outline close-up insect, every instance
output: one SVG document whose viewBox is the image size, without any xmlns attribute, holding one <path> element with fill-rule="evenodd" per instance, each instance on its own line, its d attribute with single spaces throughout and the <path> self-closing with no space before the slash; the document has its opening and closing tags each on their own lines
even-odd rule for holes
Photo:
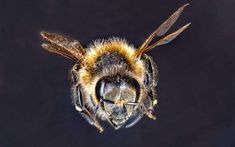
<svg viewBox="0 0 235 147">
<path fill-rule="evenodd" d="M 132 45 L 128 44 L 124 39 L 116 38 L 112 38 L 95 41 L 85 49 L 77 40 L 68 39 L 65 37 L 58 34 L 42 31 L 41 36 L 47 42 L 42 44 L 43 48 L 50 52 L 56 53 L 74 61 L 75 64 L 70 71 L 70 78 L 72 82 L 72 101 L 76 109 L 89 123 L 97 128 L 101 133 L 104 129 L 98 120 L 108 121 L 116 130 L 124 126 L 127 128 L 133 126 L 145 115 L 151 119 L 157 119 L 154 110 L 157 103 L 157 96 L 155 88 L 156 88 L 158 76 L 158 70 L 156 65 L 152 58 L 145 53 L 158 46 L 166 44 L 170 42 L 186 29 L 190 24 L 190 22 L 176 31 L 159 39 L 157 38 L 166 34 L 166 33 L 175 22 L 188 4 L 185 4 L 174 13 L 149 36 L 142 45 L 136 48 Z M 155 43 L 150 44 L 155 37 L 158 39 Z"/>
</svg>

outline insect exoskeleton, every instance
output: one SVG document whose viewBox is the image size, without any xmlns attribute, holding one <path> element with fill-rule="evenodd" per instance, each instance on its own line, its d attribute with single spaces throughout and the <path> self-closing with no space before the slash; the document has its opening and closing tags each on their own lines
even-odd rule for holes
<svg viewBox="0 0 235 147">
<path fill-rule="evenodd" d="M 154 80 L 156 69 L 152 66 L 153 61 L 149 57 L 143 58 L 136 58 L 135 54 L 135 50 L 133 46 L 129 45 L 123 40 L 116 38 L 106 40 L 97 42 L 96 42 L 87 49 L 88 51 L 84 58 L 82 65 L 80 69 L 74 70 L 73 75 L 78 79 L 80 86 L 80 90 L 84 97 L 87 97 L 84 102 L 88 105 L 88 108 L 95 112 L 97 116 L 104 120 L 108 120 L 116 129 L 120 128 L 122 125 L 128 121 L 130 117 L 142 117 L 143 113 L 142 107 L 144 107 L 144 100 L 147 99 L 148 92 L 152 90 L 151 88 L 154 87 L 156 82 Z M 149 101 L 148 108 L 143 108 L 147 111 L 153 111 L 153 106 L 151 101 Z M 73 92 L 76 96 L 76 87 Z M 148 65 L 149 67 L 145 66 L 147 59 Z M 141 109 L 140 110 L 136 114 L 137 109 Z M 155 117 L 151 116 L 153 118 Z"/>
<path fill-rule="evenodd" d="M 181 7 L 173 14 L 159 27 L 152 33 L 140 47 L 136 48 L 132 45 L 128 44 L 124 39 L 115 38 L 100 40 L 96 41 L 86 48 L 83 48 L 81 44 L 78 41 L 66 38 L 60 35 L 53 33 L 41 32 L 41 36 L 48 42 L 41 45 L 43 48 L 50 52 L 56 53 L 75 61 L 76 63 L 71 70 L 70 73 L 72 84 L 72 97 L 73 103 L 76 109 L 89 123 L 97 128 L 101 133 L 104 129 L 99 122 L 99 120 L 108 121 L 116 130 L 124 126 L 128 128 L 134 125 L 145 115 L 152 119 L 156 119 L 154 112 L 154 107 L 157 103 L 155 88 L 157 84 L 158 72 L 155 62 L 145 53 L 148 51 L 158 46 L 168 43 L 175 38 L 188 27 L 190 23 L 187 24 L 176 31 L 168 35 L 149 45 L 153 38 L 163 36 L 170 28 L 173 25 L 184 9 L 189 4 L 186 4 Z"/>
</svg>

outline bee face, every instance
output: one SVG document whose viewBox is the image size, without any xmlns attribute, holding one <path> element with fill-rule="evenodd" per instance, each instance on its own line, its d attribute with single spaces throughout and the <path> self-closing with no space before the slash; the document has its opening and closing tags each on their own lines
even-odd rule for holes
<svg viewBox="0 0 235 147">
<path fill-rule="evenodd" d="M 118 75 L 110 77 L 110 76 L 105 77 L 98 81 L 96 88 L 96 94 L 99 100 L 100 98 L 103 103 L 103 111 L 105 111 L 105 113 L 108 119 L 118 128 L 125 124 L 132 115 L 134 115 L 135 110 L 135 106 L 134 106 L 130 104 L 137 103 L 140 95 L 140 87 L 138 82 L 133 78 L 125 76 Z"/>
<path fill-rule="evenodd" d="M 156 101 L 154 89 L 156 82 L 157 70 L 152 59 L 144 54 L 139 59 L 134 56 L 133 48 L 121 40 L 109 40 L 101 43 L 96 43 L 96 45 L 89 49 L 90 53 L 84 58 L 92 59 L 93 63 L 87 64 L 90 66 L 82 66 L 76 69 L 72 69 L 74 72 L 75 79 L 79 79 L 79 86 L 72 86 L 75 106 L 80 108 L 76 110 L 83 110 L 82 106 L 86 103 L 87 108 L 91 110 L 93 115 L 92 117 L 97 116 L 97 117 L 107 121 L 116 129 L 123 127 L 130 127 L 137 123 L 144 114 L 153 119 L 156 117 L 153 115 L 154 107 L 153 101 Z M 82 95 L 82 99 L 77 95 Z M 74 85 L 77 85 L 75 81 Z"/>
<path fill-rule="evenodd" d="M 150 44 L 154 37 L 160 37 L 164 35 L 176 21 L 184 9 L 189 4 L 186 4 L 181 7 L 151 34 L 140 47 L 136 48 L 132 45 L 130 45 L 124 40 L 116 38 L 98 41 L 95 41 L 92 45 L 84 49 L 78 41 L 69 39 L 57 34 L 44 32 L 41 33 L 42 38 L 48 41 L 41 46 L 48 51 L 58 54 L 75 61 L 76 63 L 70 71 L 72 84 L 72 97 L 73 103 L 77 111 L 86 119 L 88 123 L 96 127 L 101 133 L 103 129 L 99 122 L 99 119 L 107 121 L 116 129 L 118 129 L 124 126 L 128 128 L 134 125 L 145 115 L 152 119 L 156 119 L 154 112 L 154 107 L 157 103 L 155 88 L 157 82 L 158 72 L 154 62 L 150 57 L 145 54 L 148 51 L 158 46 L 166 44 L 174 39 L 190 25 L 190 23 L 187 24 L 171 34 L 167 35 L 151 45 Z"/>
</svg>

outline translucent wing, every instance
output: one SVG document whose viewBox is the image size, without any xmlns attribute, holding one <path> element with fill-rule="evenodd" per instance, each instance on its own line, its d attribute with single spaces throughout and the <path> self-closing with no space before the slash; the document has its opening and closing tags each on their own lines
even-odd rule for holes
<svg viewBox="0 0 235 147">
<path fill-rule="evenodd" d="M 138 57 L 145 52 L 151 48 L 151 49 L 159 45 L 160 44 L 155 43 L 155 45 L 151 45 L 151 47 L 148 47 L 150 42 L 152 41 L 154 37 L 159 37 L 165 35 L 165 34 L 171 27 L 176 21 L 179 17 L 183 11 L 185 7 L 189 5 L 190 4 L 186 4 L 182 6 L 175 12 L 164 22 L 149 36 L 146 40 L 136 51 L 136 56 Z M 191 24 L 189 22 L 188 24 L 176 31 L 177 32 L 172 33 L 171 37 L 168 38 L 168 42 L 166 41 L 165 44 L 167 43 L 174 39 L 175 38 L 184 30 Z M 165 39 L 166 40 L 166 37 Z"/>
<path fill-rule="evenodd" d="M 83 57 L 84 53 L 85 55 L 85 51 L 84 49 L 81 45 L 77 40 L 72 40 L 65 37 L 61 35 L 53 33 L 50 33 L 42 31 L 40 34 L 41 35 L 43 39 L 47 41 L 47 43 L 43 43 L 42 46 L 45 49 L 50 52 L 52 52 L 63 56 L 72 60 L 76 60 L 80 61 Z"/>
<path fill-rule="evenodd" d="M 155 43 L 147 47 L 146 50 L 147 51 L 154 48 L 154 47 L 166 44 L 173 40 L 174 39 L 188 27 L 190 27 L 188 26 L 192 23 L 189 23 L 187 24 L 176 31 L 166 36 Z"/>
</svg>

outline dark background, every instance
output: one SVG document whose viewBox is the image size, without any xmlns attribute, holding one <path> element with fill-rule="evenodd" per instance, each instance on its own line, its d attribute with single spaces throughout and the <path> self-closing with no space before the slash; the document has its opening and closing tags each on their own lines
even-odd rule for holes
<svg viewBox="0 0 235 147">
<path fill-rule="evenodd" d="M 235 99 L 235 48 L 234 43 L 235 25 L 234 0 L 180 0 L 176 1 L 168 0 L 135 1 L 125 0 L 112 1 L 108 0 L 75 0 L 71 1 L 61 0 L 43 0 L 39 1 L 25 0 L 0 0 L 0 147 L 47 147 L 108 146 L 149 146 L 168 147 L 172 146 L 187 147 L 230 147 L 235 146 Z M 40 46 L 41 42 L 39 32 L 43 30 L 65 34 L 79 40 L 84 46 L 98 38 L 106 38 L 110 36 L 124 37 L 136 46 L 140 45 L 149 34 L 179 7 L 187 2 L 191 3 L 171 30 L 175 30 L 188 22 L 192 22 L 192 26 L 170 44 L 155 49 L 147 54 L 152 55 L 159 67 L 160 73 L 160 80 L 157 88 L 159 105 L 156 109 L 159 118 L 154 122 L 145 117 L 136 125 L 129 129 L 123 129 L 116 131 L 106 124 L 104 134 L 99 134 L 97 130 L 89 125 L 75 110 L 71 104 L 70 93 L 70 84 L 68 80 L 68 71 L 74 63 L 62 57 L 44 51 Z"/>
</svg>

